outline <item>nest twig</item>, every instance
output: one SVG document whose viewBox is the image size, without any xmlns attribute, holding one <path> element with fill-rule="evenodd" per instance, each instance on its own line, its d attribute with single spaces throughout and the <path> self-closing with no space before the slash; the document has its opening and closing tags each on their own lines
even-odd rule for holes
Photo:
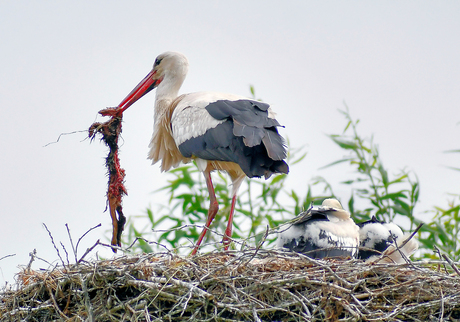
<svg viewBox="0 0 460 322">
<path fill-rule="evenodd" d="M 89 262 L 45 272 L 25 270 L 18 275 L 20 286 L 18 290 L 5 292 L 0 298 L 0 319 L 10 321 L 48 321 L 55 320 L 84 321 L 94 319 L 98 321 L 317 321 L 332 320 L 355 321 L 412 321 L 455 320 L 460 318 L 460 277 L 452 269 L 448 273 L 436 269 L 437 262 L 414 262 L 409 265 L 376 264 L 370 265 L 357 260 L 315 260 L 296 253 L 258 249 L 239 252 L 211 253 L 191 258 L 178 256 L 172 253 L 152 254 L 124 257 L 113 260 Z"/>
</svg>

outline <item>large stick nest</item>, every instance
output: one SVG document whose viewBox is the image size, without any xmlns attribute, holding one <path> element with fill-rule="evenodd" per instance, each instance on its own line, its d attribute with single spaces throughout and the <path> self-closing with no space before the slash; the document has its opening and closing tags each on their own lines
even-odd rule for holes
<svg viewBox="0 0 460 322">
<path fill-rule="evenodd" d="M 18 275 L 18 289 L 14 291 L 4 291 L 0 298 L 0 321 L 243 321 L 317 321 L 330 320 L 353 321 L 458 321 L 460 317 L 460 277 L 447 262 L 417 262 L 401 265 L 377 264 L 370 265 L 356 260 L 314 260 L 299 254 L 269 250 L 250 250 L 242 252 L 211 253 L 194 257 L 184 257 L 172 254 L 149 254 L 122 257 L 112 260 L 97 261 L 40 271 L 25 269 Z"/>
</svg>

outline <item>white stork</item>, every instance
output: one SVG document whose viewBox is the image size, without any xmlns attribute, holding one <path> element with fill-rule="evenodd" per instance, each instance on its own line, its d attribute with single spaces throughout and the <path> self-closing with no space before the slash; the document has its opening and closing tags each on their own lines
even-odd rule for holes
<svg viewBox="0 0 460 322">
<path fill-rule="evenodd" d="M 360 249 L 358 257 L 369 262 L 373 261 L 380 257 L 381 254 L 388 255 L 378 262 L 383 263 L 394 263 L 401 264 L 406 262 L 404 257 L 409 258 L 418 248 L 418 244 L 416 240 L 410 239 L 404 246 L 400 247 L 399 252 L 396 248 L 395 243 L 399 247 L 408 236 L 404 235 L 400 227 L 393 223 L 387 223 L 377 220 L 374 215 L 371 220 L 357 224 L 360 228 L 359 232 L 360 236 Z"/>
<path fill-rule="evenodd" d="M 203 172 L 209 193 L 210 201 L 206 224 L 191 255 L 195 254 L 218 210 L 218 206 L 210 173 L 215 170 L 227 171 L 232 181 L 232 202 L 227 227 L 223 238 L 224 248 L 228 249 L 232 232 L 233 217 L 238 189 L 246 176 L 250 178 L 263 176 L 267 179 L 274 173 L 288 173 L 288 165 L 283 161 L 287 155 L 284 139 L 278 134 L 277 127 L 280 126 L 268 104 L 235 95 L 210 92 L 198 92 L 177 96 L 188 70 L 188 60 L 183 54 L 175 52 L 165 52 L 157 57 L 151 71 L 120 104 L 119 108 L 123 111 L 153 89 L 157 87 L 154 109 L 154 132 L 149 146 L 150 150 L 148 157 L 153 164 L 161 160 L 161 170 L 166 171 L 173 167 L 177 167 L 181 162 L 186 163 L 195 160 L 199 170 Z"/>
<path fill-rule="evenodd" d="M 350 214 L 344 210 L 338 200 L 334 199 L 325 199 L 320 207 L 313 207 L 302 213 L 292 221 L 292 225 L 286 230 L 280 233 L 277 243 L 278 247 L 286 248 L 292 251 L 303 253 L 308 256 L 314 258 L 339 257 L 356 257 L 358 252 L 359 238 L 359 228 L 350 217 Z"/>
</svg>

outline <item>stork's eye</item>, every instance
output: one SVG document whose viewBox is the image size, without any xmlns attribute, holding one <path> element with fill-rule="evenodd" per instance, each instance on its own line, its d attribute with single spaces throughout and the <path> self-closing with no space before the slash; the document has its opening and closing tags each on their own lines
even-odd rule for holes
<svg viewBox="0 0 460 322">
<path fill-rule="evenodd" d="M 155 60 L 154 67 L 160 64 L 162 60 L 162 58 L 158 58 Z"/>
</svg>

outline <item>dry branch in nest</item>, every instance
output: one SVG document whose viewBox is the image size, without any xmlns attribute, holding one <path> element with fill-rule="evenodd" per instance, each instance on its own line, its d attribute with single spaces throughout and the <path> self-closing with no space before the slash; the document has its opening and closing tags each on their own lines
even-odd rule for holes
<svg viewBox="0 0 460 322">
<path fill-rule="evenodd" d="M 106 161 L 106 166 L 108 171 L 109 179 L 107 195 L 107 200 L 112 221 L 113 229 L 111 244 L 115 246 L 121 246 L 121 236 L 126 222 L 126 218 L 123 214 L 122 207 L 122 197 L 128 193 L 124 185 L 125 171 L 121 168 L 118 153 L 118 139 L 122 130 L 122 114 L 123 110 L 118 108 L 108 108 L 98 112 L 103 116 L 111 116 L 110 120 L 103 123 L 93 123 L 89 129 L 89 137 L 93 140 L 97 133 L 102 134 L 102 139 L 109 148 L 109 152 Z M 116 253 L 116 248 L 111 249 Z"/>
<path fill-rule="evenodd" d="M 25 270 L 18 275 L 20 286 L 18 290 L 3 293 L 0 303 L 0 316 L 3 321 L 50 321 L 54 320 L 73 321 L 320 321 L 328 320 L 355 321 L 456 321 L 460 318 L 460 276 L 451 269 L 447 261 L 427 262 L 418 262 L 402 265 L 378 264 L 371 265 L 355 260 L 336 260 L 332 261 L 316 260 L 294 253 L 269 250 L 249 250 L 241 252 L 212 253 L 190 258 L 178 256 L 172 253 L 152 254 L 124 257 L 113 260 L 90 262 L 44 272 Z M 436 269 L 440 265 L 445 265 L 449 271 Z"/>
</svg>

